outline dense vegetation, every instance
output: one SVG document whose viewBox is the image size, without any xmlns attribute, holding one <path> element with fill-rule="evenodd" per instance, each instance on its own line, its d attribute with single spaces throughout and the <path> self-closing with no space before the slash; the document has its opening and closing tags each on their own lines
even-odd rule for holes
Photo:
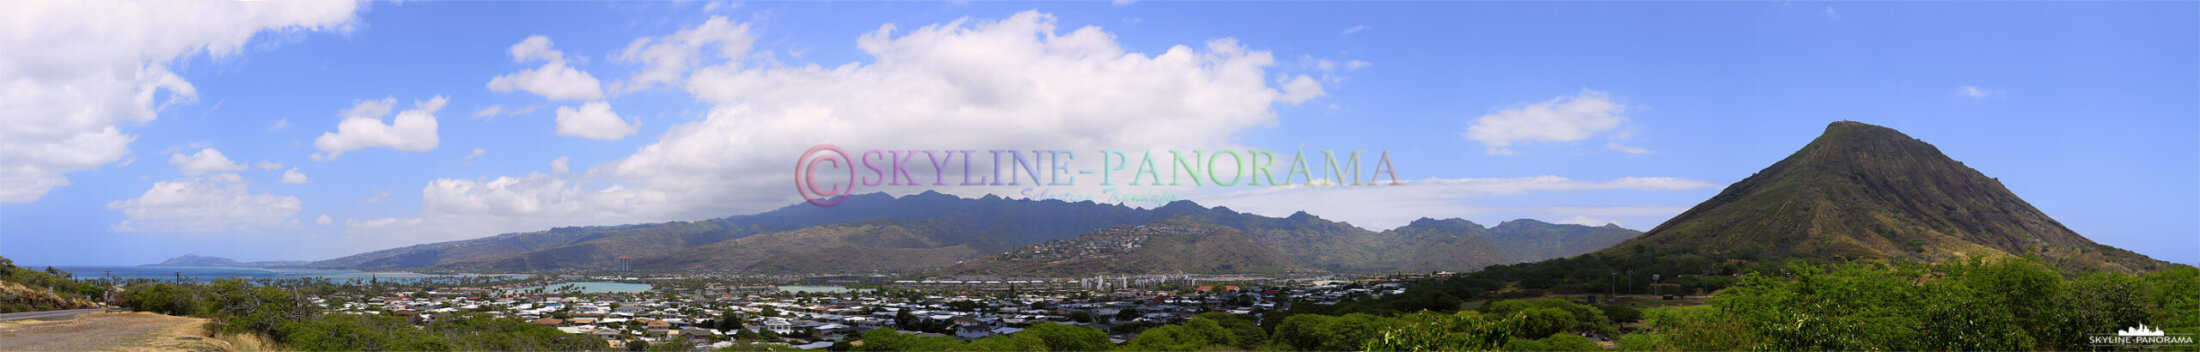
<svg viewBox="0 0 2200 352">
<path fill-rule="evenodd" d="M 97 302 L 104 299 L 105 287 L 73 280 L 73 274 L 48 267 L 41 271 L 15 266 L 10 258 L 0 257 L 0 313 L 46 310 L 92 308 L 96 306 Z"/>
<path fill-rule="evenodd" d="M 1666 350 L 1748 349 L 1791 350 L 2087 350 L 2087 336 L 2144 324 L 2170 332 L 2200 332 L 2200 269 L 2182 266 L 2142 275 L 2097 273 L 2068 278 L 2034 259 L 1993 261 L 1973 258 L 1935 265 L 1851 263 L 1822 267 L 1800 264 L 1788 268 L 1793 278 L 1752 274 L 1740 284 L 1712 299 L 1710 306 L 1651 310 L 1648 319 L 1654 332 L 1621 341 L 1624 348 Z"/>
<path fill-rule="evenodd" d="M 304 295 L 285 288 L 255 285 L 236 279 L 226 279 L 204 284 L 142 283 L 129 286 L 120 295 L 120 303 L 134 309 L 173 315 L 211 318 L 209 329 L 217 333 L 242 333 L 257 334 L 300 350 L 605 350 L 609 347 L 604 341 L 590 336 L 567 334 L 552 328 L 476 314 L 439 315 L 433 322 L 418 328 L 408 318 L 383 315 L 325 314 Z"/>
<path fill-rule="evenodd" d="M 2034 258 L 1989 259 L 1973 257 L 1934 265 L 1851 262 L 1831 264 L 1789 263 L 1776 270 L 1753 270 L 1703 305 L 1636 309 L 1620 306 L 1595 306 L 1561 298 L 1502 299 L 1520 290 L 1472 290 L 1477 286 L 1518 287 L 1519 283 L 1467 284 L 1495 279 L 1478 275 L 1413 287 L 1404 294 L 1321 305 L 1301 302 L 1288 310 L 1268 313 L 1259 328 L 1268 333 L 1267 341 L 1229 340 L 1234 344 L 1162 344 L 1172 350 L 1222 347 L 1319 351 L 1342 350 L 1550 351 L 1602 350 L 1590 337 L 1612 337 L 1621 350 L 1660 351 L 1751 350 L 2088 350 L 2088 336 L 2143 324 L 2174 333 L 2200 333 L 2200 269 L 2182 266 L 2141 275 L 2106 272 L 2067 276 Z M 1148 330 L 1170 329 L 1165 336 L 1204 336 L 1201 322 Z M 1434 288 L 1468 289 L 1467 298 L 1489 300 L 1470 310 L 1448 291 Z M 1639 319 L 1645 323 L 1639 330 L 1624 324 Z"/>
</svg>

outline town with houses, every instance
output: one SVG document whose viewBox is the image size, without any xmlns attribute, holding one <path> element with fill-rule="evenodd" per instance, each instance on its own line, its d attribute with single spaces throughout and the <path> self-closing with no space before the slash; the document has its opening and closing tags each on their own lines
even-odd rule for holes
<svg viewBox="0 0 2200 352">
<path fill-rule="evenodd" d="M 1291 304 L 1334 304 L 1343 300 L 1401 293 L 1410 282 L 1427 276 L 1394 276 L 1382 278 L 1281 278 L 1232 275 L 1146 275 L 1093 277 L 1078 279 L 937 278 L 920 280 L 876 280 L 883 284 L 854 289 L 838 286 L 795 286 L 710 284 L 695 288 L 654 287 L 636 292 L 586 292 L 573 286 L 524 286 L 517 284 L 442 287 L 377 294 L 340 294 L 311 300 L 332 312 L 404 316 L 421 325 L 455 314 L 482 313 L 501 318 L 517 319 L 569 333 L 600 337 L 616 349 L 639 343 L 650 345 L 687 344 L 698 350 L 721 349 L 741 343 L 783 345 L 791 348 L 844 350 L 866 331 L 884 328 L 921 336 L 948 336 L 967 341 L 1017 332 L 1033 324 L 1054 323 L 1096 328 L 1110 333 L 1110 340 L 1120 344 L 1135 337 L 1137 328 L 1180 323 L 1202 313 L 1225 313 L 1256 321 L 1263 313 L 1289 308 Z M 565 276 L 585 283 L 649 287 L 625 282 L 650 282 L 651 278 L 623 276 Z M 812 283 L 849 281 L 811 278 Z"/>
</svg>

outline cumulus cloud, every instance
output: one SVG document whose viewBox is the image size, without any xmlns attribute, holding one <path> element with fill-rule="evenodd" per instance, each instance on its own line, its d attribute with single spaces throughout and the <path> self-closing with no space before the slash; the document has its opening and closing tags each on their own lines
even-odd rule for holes
<svg viewBox="0 0 2200 352">
<path fill-rule="evenodd" d="M 557 134 L 562 135 L 601 140 L 618 140 L 638 132 L 638 122 L 630 123 L 624 118 L 617 115 L 608 103 L 600 101 L 586 103 L 578 109 L 571 107 L 559 107 L 556 112 Z"/>
<path fill-rule="evenodd" d="M 200 175 L 210 173 L 232 172 L 246 169 L 245 165 L 230 160 L 218 150 L 211 148 L 205 148 L 200 151 L 189 155 L 178 153 L 172 154 L 169 160 L 170 164 L 176 166 L 179 172 L 185 175 Z"/>
<path fill-rule="evenodd" d="M 1629 119 L 1624 115 L 1626 106 L 1613 102 L 1606 93 L 1584 89 L 1580 94 L 1568 97 L 1559 97 L 1540 103 L 1507 109 L 1478 117 L 1462 135 L 1486 145 L 1490 154 L 1512 154 L 1511 146 L 1527 142 L 1573 142 L 1587 139 L 1596 134 L 1617 129 Z"/>
<path fill-rule="evenodd" d="M 329 216 L 325 214 L 321 214 L 315 221 L 315 225 L 329 225 L 333 223 L 333 219 Z"/>
<path fill-rule="evenodd" d="M 546 37 L 537 35 L 529 37 L 508 49 L 515 62 L 544 61 L 544 65 L 538 68 L 494 77 L 487 83 L 487 88 L 496 92 L 524 91 L 552 100 L 579 100 L 602 99 L 604 95 L 601 82 L 591 75 L 568 66 L 562 52 L 552 49 L 552 42 Z"/>
<path fill-rule="evenodd" d="M 284 172 L 279 182 L 289 184 L 306 184 L 310 182 L 306 176 L 293 167 Z"/>
<path fill-rule="evenodd" d="M 1279 101 L 1292 104 L 1295 104 L 1316 98 L 1325 94 L 1320 84 L 1310 77 L 1305 75 L 1299 75 L 1292 79 L 1283 83 L 1284 95 Z"/>
<path fill-rule="evenodd" d="M 219 60 L 239 52 L 257 34 L 264 31 L 312 31 L 343 28 L 350 22 L 357 3 L 330 1 L 298 2 L 102 2 L 0 1 L 0 52 L 0 93 L 0 126 L 0 164 L 0 202 L 17 203 L 36 201 L 52 188 L 69 185 L 68 174 L 125 159 L 134 136 L 121 128 L 152 121 L 165 106 L 195 101 L 198 95 L 194 85 L 167 68 L 173 61 L 202 53 Z"/>
<path fill-rule="evenodd" d="M 426 151 L 434 149 L 439 144 L 438 123 L 434 114 L 447 104 L 447 97 L 437 96 L 429 100 L 416 102 L 413 109 L 399 112 L 390 123 L 383 123 L 381 118 L 394 108 L 395 98 L 363 101 L 342 113 L 342 119 L 336 132 L 327 132 L 315 139 L 315 146 L 322 152 L 311 155 L 313 160 L 331 160 L 348 151 L 374 147 L 387 147 L 404 151 Z"/>
<path fill-rule="evenodd" d="M 301 208 L 300 201 L 294 197 L 251 192 L 243 180 L 234 173 L 220 173 L 156 183 L 140 197 L 108 203 L 107 209 L 121 211 L 127 219 L 113 226 L 112 230 L 188 233 L 255 231 L 277 228 Z"/>
<path fill-rule="evenodd" d="M 1063 149 L 1067 150 L 1223 148 L 1237 131 L 1276 124 L 1274 107 L 1317 97 L 1320 83 L 1270 71 L 1276 62 L 1271 52 L 1249 49 L 1229 37 L 1150 53 L 1127 52 L 1113 35 L 1095 26 L 1059 31 L 1051 14 L 1025 12 L 997 21 L 963 19 L 904 31 L 891 23 L 855 38 L 855 45 L 873 59 L 829 67 L 814 64 L 752 65 L 735 59 L 748 49 L 745 27 L 718 18 L 668 37 L 638 39 L 628 52 L 639 53 L 664 43 L 695 43 L 694 33 L 718 33 L 718 64 L 694 68 L 698 45 L 680 44 L 673 52 L 686 61 L 623 59 L 644 64 L 644 70 L 688 71 L 686 77 L 635 78 L 632 82 L 683 84 L 689 94 L 713 106 L 701 119 L 676 125 L 627 157 L 602 162 L 571 174 L 434 180 L 423 189 L 424 230 L 473 235 L 559 226 L 692 219 L 766 210 L 799 201 L 787 188 L 787 160 L 818 143 L 863 143 L 849 148 Z M 1273 82 L 1267 77 L 1293 77 Z"/>
<path fill-rule="evenodd" d="M 561 174 L 565 174 L 570 172 L 570 157 L 566 156 L 560 156 L 551 162 L 550 166 L 554 173 Z"/>
<path fill-rule="evenodd" d="M 642 69 L 630 78 L 613 84 L 614 90 L 625 91 L 637 91 L 665 85 L 680 86 L 691 69 L 702 64 L 713 56 L 706 56 L 703 50 L 707 47 L 717 48 L 716 58 L 722 60 L 739 59 L 751 50 L 755 40 L 747 24 L 733 22 L 722 16 L 715 16 L 697 26 L 680 30 L 672 34 L 660 37 L 647 37 L 635 39 L 614 58 L 619 62 L 642 64 Z"/>
<path fill-rule="evenodd" d="M 266 171 L 270 171 L 282 168 L 283 164 L 270 161 L 263 161 L 256 163 L 254 167 Z"/>
</svg>

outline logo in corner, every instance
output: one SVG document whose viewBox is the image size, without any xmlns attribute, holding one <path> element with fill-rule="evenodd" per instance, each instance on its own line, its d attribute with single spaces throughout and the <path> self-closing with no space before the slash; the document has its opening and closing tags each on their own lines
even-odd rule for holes
<svg viewBox="0 0 2200 352">
<path fill-rule="evenodd" d="M 2132 337 L 2148 336 L 2149 337 L 2158 337 L 2165 336 L 2164 332 L 2158 329 L 2152 329 L 2143 324 L 2115 332 L 2117 336 Z"/>
<path fill-rule="evenodd" d="M 2112 334 L 2104 333 L 2096 333 L 2088 337 L 2091 345 L 2099 347 L 2115 346 L 2130 347 L 2194 347 L 2194 333 L 2166 333 L 2159 329 L 2141 324 L 2116 331 Z"/>
</svg>

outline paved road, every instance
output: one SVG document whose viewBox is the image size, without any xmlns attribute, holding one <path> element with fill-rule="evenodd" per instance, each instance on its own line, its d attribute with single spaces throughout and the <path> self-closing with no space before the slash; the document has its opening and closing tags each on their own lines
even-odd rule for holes
<svg viewBox="0 0 2200 352">
<path fill-rule="evenodd" d="M 0 314 L 0 321 L 10 321 L 28 319 L 46 318 L 50 319 L 67 318 L 78 314 L 115 311 L 122 311 L 122 309 L 114 308 L 97 308 L 93 309 L 58 310 L 50 311 L 38 311 Z"/>
</svg>

